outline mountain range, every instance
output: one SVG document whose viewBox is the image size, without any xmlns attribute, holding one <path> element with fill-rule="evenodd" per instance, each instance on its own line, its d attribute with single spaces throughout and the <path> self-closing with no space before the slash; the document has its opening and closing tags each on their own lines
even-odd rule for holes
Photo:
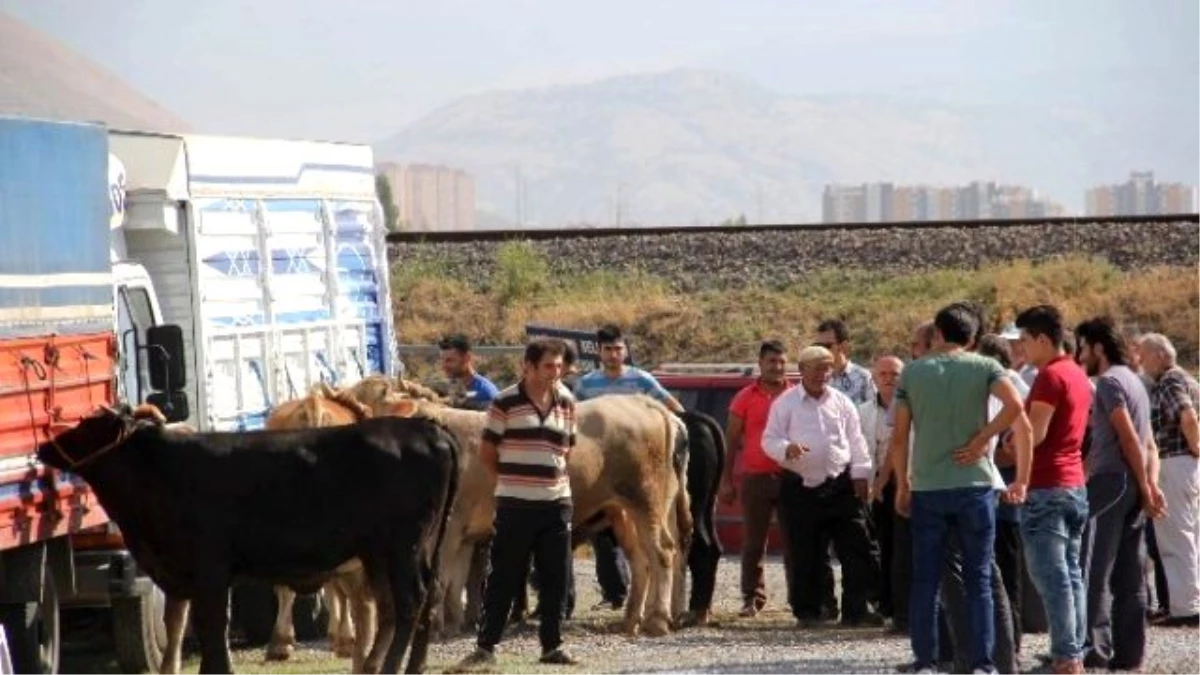
<svg viewBox="0 0 1200 675">
<path fill-rule="evenodd" d="M 99 121 L 118 128 L 163 132 L 182 132 L 191 130 L 191 125 L 124 82 L 120 77 L 67 47 L 59 41 L 0 11 L 0 113 L 42 118 L 78 121 Z"/>
<path fill-rule="evenodd" d="M 486 93 L 455 100 L 375 145 L 377 159 L 441 163 L 465 169 L 476 177 L 479 208 L 497 226 L 519 219 L 527 224 L 681 224 L 717 222 L 743 213 L 750 222 L 810 222 L 820 219 L 822 189 L 827 183 L 888 181 L 907 184 L 956 184 L 979 180 L 1025 185 L 1077 212 L 1082 208 L 1084 190 L 1094 185 L 1123 182 L 1131 169 L 1157 168 L 1159 180 L 1197 181 L 1196 101 L 1167 100 L 1165 116 L 1152 125 L 1125 106 L 1094 106 L 1078 95 L 1070 106 L 1048 98 L 1015 104 L 955 105 L 896 96 L 795 96 L 775 92 L 737 75 L 716 71 L 686 69 L 619 77 L 584 84 Z"/>
<path fill-rule="evenodd" d="M 884 181 L 907 184 L 960 184 L 978 180 L 1025 185 L 1079 213 L 1087 187 L 1124 181 L 1131 170 L 1155 169 L 1158 180 L 1198 183 L 1199 111 L 1194 62 L 1180 63 L 1160 72 L 1097 72 L 1033 82 L 983 82 L 994 94 L 988 102 L 969 105 L 913 95 L 798 96 L 775 91 L 732 72 L 689 69 L 615 77 L 585 83 L 482 93 L 458 98 L 375 144 L 376 159 L 449 165 L 475 176 L 480 224 L 486 227 L 525 226 L 705 224 L 743 217 L 749 222 L 811 222 L 821 218 L 821 191 L 826 184 Z M 124 82 L 120 77 L 25 23 L 0 13 L 0 113 L 63 119 L 103 121 L 113 127 L 166 132 L 203 131 Z M 334 128 L 325 137 L 340 137 Z"/>
</svg>

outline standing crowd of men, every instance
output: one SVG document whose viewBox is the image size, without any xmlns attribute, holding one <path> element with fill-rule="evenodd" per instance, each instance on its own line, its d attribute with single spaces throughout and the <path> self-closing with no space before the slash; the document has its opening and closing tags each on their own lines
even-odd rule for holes
<svg viewBox="0 0 1200 675">
<path fill-rule="evenodd" d="M 843 321 L 823 321 L 811 345 L 798 351 L 799 383 L 787 376 L 787 351 L 779 341 L 764 341 L 759 350 L 759 379 L 735 395 L 726 434 L 737 461 L 728 463 L 719 496 L 729 504 L 740 496 L 743 515 L 742 616 L 753 617 L 767 604 L 762 563 L 771 516 L 777 514 L 784 545 L 788 605 L 802 628 L 837 618 L 828 553 L 831 545 L 842 569 L 841 624 L 884 625 L 911 636 L 915 672 L 933 672 L 942 665 L 975 672 L 1017 672 L 1021 645 L 1023 579 L 1028 573 L 1043 604 L 1050 635 L 1053 672 L 1080 673 L 1084 668 L 1139 669 L 1143 661 L 1148 617 L 1168 626 L 1196 626 L 1200 607 L 1198 564 L 1200 485 L 1197 480 L 1199 385 L 1178 363 L 1169 339 L 1153 332 L 1130 341 L 1104 317 L 1083 321 L 1069 334 L 1060 310 L 1047 304 L 1026 309 L 1003 335 L 983 334 L 983 315 L 976 305 L 955 302 L 915 329 L 908 364 L 895 355 L 880 355 L 870 372 L 849 360 L 850 334 Z M 1146 540 L 1157 545 L 1158 582 L 1146 580 Z M 1147 599 L 1155 596 L 1165 609 L 1157 616 Z"/>
<path fill-rule="evenodd" d="M 742 617 L 755 617 L 768 603 L 762 563 L 772 515 L 780 521 L 787 583 L 786 603 L 802 628 L 838 619 L 846 626 L 884 626 L 910 635 L 916 673 L 949 665 L 957 670 L 1017 672 L 1021 647 L 1022 579 L 1028 574 L 1045 609 L 1053 672 L 1078 674 L 1086 667 L 1136 670 L 1142 666 L 1151 596 L 1166 609 L 1155 619 L 1166 625 L 1195 626 L 1200 613 L 1198 456 L 1200 384 L 1176 363 L 1175 347 L 1161 334 L 1147 333 L 1130 342 L 1108 318 L 1088 319 L 1068 332 L 1061 312 L 1050 304 L 1031 307 L 1002 335 L 984 334 L 982 311 L 971 303 L 953 303 L 914 330 L 908 362 L 893 354 L 881 355 L 871 371 L 850 361 L 850 332 L 843 321 L 827 320 L 797 354 L 799 381 L 788 376 L 788 349 L 772 339 L 759 346 L 759 379 L 738 392 L 731 403 L 727 431 L 730 451 L 719 499 L 741 502 L 744 527 L 741 566 Z M 574 402 L 604 395 L 645 392 L 678 413 L 683 407 L 648 373 L 625 363 L 626 343 L 618 327 L 606 326 L 597 333 L 602 368 L 580 377 L 573 391 L 562 383 L 572 354 L 557 340 L 534 340 L 526 350 L 522 380 L 501 392 L 474 371 L 467 340 L 456 336 L 443 343 L 444 373 L 489 410 L 481 456 L 498 476 L 496 529 L 478 647 L 460 666 L 489 665 L 531 558 L 538 576 L 543 663 L 574 664 L 562 647 L 560 624 L 571 602 L 570 491 L 564 467 L 575 438 Z M 623 605 L 629 569 L 610 536 L 592 539 L 604 605 Z M 840 607 L 835 593 L 831 549 L 842 569 Z M 1158 572 L 1147 584 L 1145 550 L 1150 542 Z"/>
</svg>

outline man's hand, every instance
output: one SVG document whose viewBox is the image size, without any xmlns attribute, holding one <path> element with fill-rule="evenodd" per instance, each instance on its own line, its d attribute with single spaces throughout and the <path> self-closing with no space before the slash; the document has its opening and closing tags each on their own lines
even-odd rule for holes
<svg viewBox="0 0 1200 675">
<path fill-rule="evenodd" d="M 988 448 L 988 443 L 979 435 L 974 435 L 967 445 L 954 451 L 953 456 L 955 463 L 961 466 L 969 466 L 974 464 L 980 460 L 987 452 Z"/>
<path fill-rule="evenodd" d="M 809 447 L 801 443 L 797 443 L 793 442 L 788 445 L 785 450 L 785 458 L 789 460 L 793 460 L 798 458 L 809 451 Z"/>
<path fill-rule="evenodd" d="M 723 479 L 720 485 L 718 495 L 719 500 L 726 505 L 731 504 L 736 500 L 737 494 L 737 490 L 732 480 Z"/>
<path fill-rule="evenodd" d="M 869 503 L 870 497 L 870 487 L 868 479 L 853 479 L 852 481 L 856 497 L 861 501 L 865 503 Z"/>
<path fill-rule="evenodd" d="M 1002 495 L 1002 500 L 1006 503 L 1012 505 L 1019 505 L 1025 502 L 1027 494 L 1027 485 L 1017 482 L 1010 483 L 1006 490 Z"/>
<path fill-rule="evenodd" d="M 889 481 L 889 476 L 885 475 L 881 475 L 876 478 L 871 487 L 871 492 L 870 497 L 872 501 L 882 501 L 882 497 L 885 489 Z"/>
<path fill-rule="evenodd" d="M 897 514 L 905 518 L 911 518 L 911 493 L 909 488 L 904 485 L 899 485 L 896 490 L 895 503 L 895 510 Z"/>
<path fill-rule="evenodd" d="M 1152 519 L 1161 519 L 1166 515 L 1168 506 L 1161 490 L 1156 484 L 1150 483 L 1142 486 L 1141 491 L 1140 498 L 1142 510 Z"/>
</svg>

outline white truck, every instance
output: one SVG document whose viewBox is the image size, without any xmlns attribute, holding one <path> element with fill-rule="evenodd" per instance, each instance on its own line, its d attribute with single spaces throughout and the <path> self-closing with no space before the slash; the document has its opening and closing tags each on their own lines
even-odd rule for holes
<svg viewBox="0 0 1200 675">
<path fill-rule="evenodd" d="M 385 231 L 375 189 L 373 154 L 369 147 L 336 143 L 189 135 L 178 136 L 109 130 L 110 190 L 114 215 L 111 234 L 119 354 L 117 384 L 123 400 L 155 402 L 171 421 L 185 421 L 202 431 L 259 429 L 273 405 L 304 394 L 317 381 L 346 386 L 371 373 L 393 374 L 398 364 L 389 292 Z M 128 671 L 139 672 L 157 669 L 166 638 L 161 623 L 162 596 L 127 553 L 112 523 L 74 536 L 76 592 L 61 601 L 69 607 L 112 607 L 118 662 Z M 265 641 L 274 620 L 274 597 L 267 586 L 245 585 L 234 591 L 234 624 L 252 640 Z M 151 387 L 146 362 L 157 357 L 145 341 L 147 328 L 166 324 L 181 327 L 183 357 L 167 372 L 171 385 Z M 297 630 L 304 632 L 304 612 L 313 620 L 319 610 L 312 598 L 297 604 Z"/>
</svg>

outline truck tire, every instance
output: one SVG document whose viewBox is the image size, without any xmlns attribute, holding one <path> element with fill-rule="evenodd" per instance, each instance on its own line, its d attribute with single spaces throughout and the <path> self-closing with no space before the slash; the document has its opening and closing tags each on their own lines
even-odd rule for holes
<svg viewBox="0 0 1200 675">
<path fill-rule="evenodd" d="M 151 586 L 149 591 L 136 596 L 115 598 L 112 604 L 112 620 L 114 645 L 118 664 L 124 673 L 158 673 L 160 668 L 167 643 L 167 636 L 164 618 L 165 596 L 157 586 Z"/>
<path fill-rule="evenodd" d="M 6 629 L 13 669 L 18 673 L 57 673 L 61 651 L 60 616 L 57 593 L 52 574 L 45 575 L 41 602 L 29 602 L 0 605 L 0 620 Z"/>
</svg>

